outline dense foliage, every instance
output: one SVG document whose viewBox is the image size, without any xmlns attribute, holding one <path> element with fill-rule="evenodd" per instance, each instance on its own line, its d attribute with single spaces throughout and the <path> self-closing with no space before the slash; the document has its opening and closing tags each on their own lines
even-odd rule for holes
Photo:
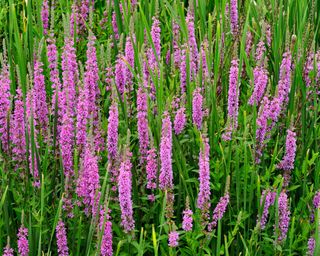
<svg viewBox="0 0 320 256">
<path fill-rule="evenodd" d="M 187 1 L 169 0 L 130 1 L 124 0 L 9 0 L 0 2 L 0 202 L 0 245 L 3 255 L 205 255 L 320 255 L 320 163 L 319 159 L 320 133 L 319 118 L 320 104 L 320 54 L 319 45 L 320 3 L 315 0 L 191 0 Z"/>
</svg>

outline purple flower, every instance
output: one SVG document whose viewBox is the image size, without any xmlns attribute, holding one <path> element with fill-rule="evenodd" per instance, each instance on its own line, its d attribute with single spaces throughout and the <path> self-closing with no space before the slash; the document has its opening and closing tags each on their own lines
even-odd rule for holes
<svg viewBox="0 0 320 256">
<path fill-rule="evenodd" d="M 254 90 L 249 100 L 248 104 L 250 105 L 254 105 L 255 102 L 256 106 L 261 100 L 264 94 L 265 90 L 267 86 L 268 80 L 268 74 L 267 70 L 263 67 L 262 67 L 256 66 L 258 67 L 255 67 L 253 72 L 254 78 Z"/>
<path fill-rule="evenodd" d="M 132 91 L 132 83 L 133 75 L 131 69 L 134 70 L 134 50 L 130 35 L 129 37 L 128 35 L 126 42 L 125 51 L 125 64 L 124 75 L 125 83 L 127 87 L 127 91 L 129 92 Z M 136 36 L 132 35 L 133 40 L 135 41 L 135 37 Z"/>
<path fill-rule="evenodd" d="M 179 47 L 180 33 L 180 27 L 177 22 L 173 22 L 172 28 L 173 36 L 173 59 L 175 67 L 177 68 L 180 66 L 180 62 L 181 56 L 180 58 L 181 53 L 180 46 Z"/>
<path fill-rule="evenodd" d="M 119 38 L 118 28 L 116 18 L 116 14 L 114 11 L 112 14 L 112 26 L 115 39 L 118 40 Z"/>
<path fill-rule="evenodd" d="M 195 33 L 194 18 L 193 10 L 190 7 L 187 12 L 186 21 L 188 32 L 188 46 L 190 50 L 190 73 L 192 74 L 192 78 L 195 79 L 196 73 L 197 75 L 198 65 L 197 67 L 199 55 L 198 50 Z"/>
<path fill-rule="evenodd" d="M 266 35 L 266 39 L 268 47 L 271 47 L 272 38 L 271 27 L 269 23 L 266 23 L 266 33 L 265 31 Z"/>
<path fill-rule="evenodd" d="M 308 244 L 308 250 L 307 255 L 310 256 L 314 256 L 314 252 L 316 243 L 315 239 L 312 237 L 310 239 L 309 237 Z"/>
<path fill-rule="evenodd" d="M 260 202 L 260 206 L 262 206 L 264 201 L 264 206 L 262 214 L 260 221 L 260 226 L 262 230 L 266 228 L 265 227 L 267 220 L 269 211 L 269 207 L 274 204 L 275 199 L 276 195 L 276 193 L 269 190 L 264 190 L 262 193 L 261 199 Z"/>
<path fill-rule="evenodd" d="M 290 178 L 290 171 L 294 169 L 294 164 L 296 152 L 296 133 L 288 129 L 287 131 L 286 144 L 286 151 L 284 156 L 280 163 L 277 166 L 277 168 L 285 171 L 284 176 L 284 186 L 286 186 L 289 184 Z"/>
<path fill-rule="evenodd" d="M 74 175 L 73 166 L 73 162 L 74 140 L 74 125 L 73 120 L 71 116 L 70 111 L 66 111 L 63 117 L 60 136 L 59 143 L 60 141 L 61 154 L 62 158 L 62 162 L 64 170 L 64 175 L 69 178 Z"/>
<path fill-rule="evenodd" d="M 227 207 L 229 203 L 230 197 L 228 192 L 227 194 L 220 198 L 220 199 L 214 210 L 212 218 L 212 222 L 209 225 L 208 230 L 210 231 L 217 226 L 219 220 L 221 220 L 223 216 L 226 211 Z"/>
<path fill-rule="evenodd" d="M 24 114 L 24 104 L 22 95 L 22 91 L 19 87 L 16 92 L 17 92 L 16 96 L 15 97 L 15 107 L 11 121 L 10 126 L 10 138 L 13 145 L 12 151 L 13 155 L 13 160 L 17 162 L 16 168 L 17 167 L 23 167 L 23 162 L 27 161 L 26 160 L 26 141 L 25 132 L 26 126 Z"/>
<path fill-rule="evenodd" d="M 245 47 L 246 54 L 249 58 L 251 54 L 251 50 L 253 45 L 253 38 L 252 34 L 250 30 L 248 30 L 246 36 L 246 49 Z"/>
<path fill-rule="evenodd" d="M 66 112 L 66 108 L 67 104 L 66 99 L 66 91 L 68 92 L 68 96 L 70 112 L 72 117 L 74 116 L 75 107 L 77 103 L 76 100 L 76 86 L 78 82 L 79 78 L 78 66 L 76 56 L 76 50 L 74 46 L 74 41 L 72 36 L 66 36 L 64 40 L 64 46 L 62 56 L 62 64 L 61 62 L 62 70 L 62 79 L 63 83 L 62 86 L 63 88 L 62 97 L 59 98 L 59 103 L 60 105 L 59 109 L 62 113 Z M 60 115 L 63 116 L 63 114 Z"/>
<path fill-rule="evenodd" d="M 67 256 L 69 255 L 67 241 L 67 237 L 65 225 L 63 221 L 61 220 L 60 219 L 56 227 L 56 235 L 58 251 L 58 255 L 61 256 Z"/>
<path fill-rule="evenodd" d="M 116 159 L 117 161 L 118 151 L 118 130 L 119 122 L 118 109 L 118 105 L 117 103 L 114 99 L 109 109 L 108 126 L 107 140 L 108 158 L 108 170 L 110 174 L 110 181 L 115 185 L 117 181 L 119 172 L 117 167 L 115 165 Z M 115 186 L 111 189 L 116 190 Z"/>
<path fill-rule="evenodd" d="M 79 175 L 78 182 L 76 190 L 77 194 L 82 200 L 85 206 L 85 212 L 88 216 L 92 211 L 92 216 L 96 216 L 98 208 L 98 204 L 100 199 L 100 192 L 99 173 L 97 157 L 92 152 L 92 147 L 87 141 L 85 152 L 83 158 L 83 162 L 81 170 Z"/>
<path fill-rule="evenodd" d="M 109 161 L 112 159 L 116 159 L 118 152 L 118 128 L 119 122 L 118 109 L 118 105 L 117 103 L 114 99 L 110 107 L 109 111 L 108 126 L 107 145 L 108 153 L 108 157 Z"/>
<path fill-rule="evenodd" d="M 234 36 L 236 36 L 238 33 L 238 4 L 238 0 L 230 0 L 230 13 L 231 31 Z"/>
<path fill-rule="evenodd" d="M 315 195 L 313 200 L 313 204 L 316 209 L 320 208 L 320 191 L 318 191 Z"/>
<path fill-rule="evenodd" d="M 123 58 L 124 58 L 122 54 L 120 54 L 117 59 L 116 61 L 115 68 L 115 83 L 119 92 L 123 100 L 123 95 L 125 91 L 125 73 L 126 66 L 123 60 Z"/>
<path fill-rule="evenodd" d="M 17 235 L 18 239 L 18 243 L 17 241 L 18 247 L 18 251 L 21 256 L 28 256 L 29 252 L 28 235 L 28 229 L 26 228 L 22 225 L 19 229 L 19 231 Z"/>
<path fill-rule="evenodd" d="M 87 55 L 86 65 L 86 69 L 84 75 L 84 86 L 88 94 L 88 105 L 89 117 L 97 118 L 97 105 L 96 107 L 97 100 L 98 95 L 99 97 L 100 91 L 98 85 L 99 76 L 99 72 L 96 53 L 95 43 L 96 39 L 94 35 L 90 32 L 89 34 L 87 48 L 86 57 Z"/>
<path fill-rule="evenodd" d="M 278 240 L 280 242 L 286 239 L 289 225 L 290 217 L 290 212 L 288 204 L 288 198 L 286 193 L 285 192 L 281 192 L 279 197 L 278 200 L 278 217 L 279 221 L 278 225 L 280 226 L 276 227 L 279 229 Z"/>
<path fill-rule="evenodd" d="M 110 66 L 106 68 L 106 80 L 105 78 L 106 85 L 106 89 L 107 91 L 111 91 L 112 89 L 112 83 L 114 75 L 113 67 L 111 66 Z"/>
<path fill-rule="evenodd" d="M 229 123 L 226 129 L 226 131 L 222 137 L 225 140 L 231 140 L 232 133 L 236 128 L 237 130 L 238 122 L 239 98 L 239 90 L 238 81 L 239 67 L 238 60 L 235 59 L 231 61 L 231 65 L 230 69 L 229 80 L 228 101 L 228 121 Z"/>
<path fill-rule="evenodd" d="M 210 187 L 210 167 L 209 163 L 210 149 L 209 142 L 207 137 L 203 136 L 202 139 L 203 143 L 201 145 L 199 156 L 199 190 L 197 202 L 197 206 L 201 211 L 202 217 L 204 221 L 207 221 L 209 217 L 210 201 L 210 194 L 211 196 Z"/>
<path fill-rule="evenodd" d="M 291 84 L 291 72 L 292 60 L 291 53 L 287 52 L 283 54 L 283 59 L 280 68 L 280 76 L 278 84 L 278 97 L 280 101 L 282 106 L 283 106 L 288 103 Z"/>
<path fill-rule="evenodd" d="M 49 9 L 48 0 L 44 0 L 42 4 L 41 15 L 43 27 L 44 33 L 44 35 L 47 35 L 47 31 L 49 27 Z"/>
<path fill-rule="evenodd" d="M 169 247 L 177 247 L 178 245 L 179 237 L 179 233 L 176 231 L 171 231 L 168 236 L 168 241 L 169 239 L 168 243 Z"/>
<path fill-rule="evenodd" d="M 121 224 L 123 227 L 125 232 L 127 233 L 134 230 L 135 226 L 135 222 L 133 218 L 132 194 L 132 177 L 131 170 L 132 166 L 131 161 L 131 156 L 132 156 L 131 152 L 127 149 L 123 160 L 121 163 L 120 167 L 120 171 L 118 185 L 119 197 L 119 201 L 121 212 Z"/>
<path fill-rule="evenodd" d="M 86 104 L 88 108 L 88 118 L 92 118 L 93 132 L 94 139 L 95 145 L 95 150 L 98 151 L 104 150 L 103 149 L 104 142 L 101 133 L 98 104 L 98 98 L 100 94 L 100 90 L 98 86 L 99 74 L 96 52 L 95 44 L 96 38 L 90 30 L 88 40 L 87 49 L 86 56 L 87 54 L 86 69 L 84 75 L 84 87 L 86 92 L 87 100 Z M 83 129 L 82 132 L 83 134 Z"/>
<path fill-rule="evenodd" d="M 61 82 L 59 77 L 58 62 L 58 58 L 57 49 L 54 36 L 53 33 L 48 39 L 47 53 L 49 65 L 50 73 L 50 80 L 52 84 L 53 93 L 52 100 L 52 109 L 55 109 L 56 105 L 56 101 L 58 99 L 59 94 L 58 94 L 61 90 Z M 57 107 L 59 107 L 59 104 L 57 104 Z"/>
<path fill-rule="evenodd" d="M 186 108 L 182 107 L 177 110 L 174 121 L 174 128 L 175 134 L 179 135 L 183 130 L 186 124 L 186 118 L 185 109 Z"/>
<path fill-rule="evenodd" d="M 199 66 L 198 64 L 200 71 L 200 64 L 202 67 L 202 80 L 203 82 L 208 80 L 209 78 L 209 72 L 208 68 L 206 55 L 206 51 L 208 47 L 208 43 L 206 39 L 205 38 L 201 46 L 201 54 L 199 60 Z"/>
<path fill-rule="evenodd" d="M 192 219 L 193 214 L 192 210 L 189 208 L 188 208 L 183 211 L 183 216 L 182 229 L 186 231 L 191 231 L 193 226 L 193 217 Z"/>
<path fill-rule="evenodd" d="M 263 60 L 263 56 L 265 53 L 266 49 L 265 44 L 263 40 L 261 40 L 257 45 L 255 56 L 256 61 L 259 65 L 257 66 L 259 66 L 264 62 L 262 62 Z"/>
<path fill-rule="evenodd" d="M 112 240 L 112 222 L 110 221 L 110 217 L 108 213 L 106 214 L 106 218 L 105 216 L 105 212 L 106 211 L 102 210 L 100 212 L 100 231 L 104 225 L 104 230 L 101 242 L 101 251 L 100 251 L 102 256 L 111 256 L 113 255 Z"/>
<path fill-rule="evenodd" d="M 181 94 L 183 94 L 186 92 L 187 76 L 187 52 L 189 49 L 187 45 L 185 43 L 182 47 L 180 59 L 180 82 Z M 189 70 L 189 76 L 188 78 L 190 82 L 191 76 L 191 70 Z"/>
<path fill-rule="evenodd" d="M 201 89 L 198 87 L 194 90 L 193 94 L 192 107 L 192 116 L 193 122 L 197 127 L 200 130 L 202 128 L 203 114 L 203 97 L 201 93 Z"/>
<path fill-rule="evenodd" d="M 158 168 L 156 151 L 155 148 L 151 148 L 147 153 L 146 173 L 147 175 L 147 183 L 146 187 L 152 191 L 156 189 L 157 174 Z M 152 199 L 153 197 L 149 198 Z M 152 193 L 151 195 L 153 195 Z"/>
<path fill-rule="evenodd" d="M 27 132 L 30 139 L 29 142 L 29 166 L 30 172 L 34 179 L 33 186 L 37 187 L 41 187 L 40 186 L 39 178 L 38 163 L 36 155 L 36 149 L 38 148 L 38 144 L 36 139 L 38 134 L 38 132 L 35 128 L 37 124 L 37 120 L 33 117 L 35 116 L 34 109 L 34 99 L 35 95 L 34 90 L 30 90 L 27 92 L 26 103 L 26 111 L 28 122 Z M 33 125 L 32 127 L 32 123 L 33 121 Z"/>
<path fill-rule="evenodd" d="M 77 119 L 76 126 L 76 139 L 78 147 L 80 152 L 83 152 L 84 147 L 85 147 L 87 135 L 87 125 L 89 118 L 88 107 L 89 109 L 88 98 L 88 90 L 84 86 L 80 86 L 79 89 L 79 94 L 77 106 L 77 112 L 76 121 Z"/>
<path fill-rule="evenodd" d="M 3 255 L 1 256 L 14 256 L 13 252 L 14 254 L 14 252 L 12 248 L 11 249 L 9 245 L 8 245 L 4 248 Z"/>
<path fill-rule="evenodd" d="M 157 58 L 160 59 L 161 51 L 161 34 L 160 21 L 156 18 L 158 17 L 153 17 L 153 23 L 151 29 L 151 36 L 152 40 L 155 50 L 157 57 L 154 54 L 153 47 L 149 48 L 148 55 L 148 62 L 152 71 L 154 72 L 157 71 L 157 73 L 159 68 L 158 65 Z"/>
<path fill-rule="evenodd" d="M 149 144 L 148 123 L 148 109 L 147 94 L 142 86 L 139 86 L 139 88 L 137 94 L 137 120 L 138 118 L 137 124 L 138 128 L 139 148 L 141 157 L 140 162 L 140 163 L 144 163 L 147 155 L 147 152 Z"/>
<path fill-rule="evenodd" d="M 310 74 L 314 69 L 314 52 L 310 51 L 307 56 L 307 57 L 304 68 L 303 77 L 305 81 L 307 87 L 310 87 L 312 80 L 311 82 Z"/>
<path fill-rule="evenodd" d="M 159 187 L 163 190 L 169 189 L 173 189 L 173 181 L 172 160 L 172 126 L 169 114 L 170 113 L 166 112 L 163 114 L 162 125 L 161 139 L 160 146 L 160 164 L 161 162 L 159 181 Z"/>
<path fill-rule="evenodd" d="M 34 67 L 34 107 L 35 119 L 37 120 L 37 124 L 40 125 L 41 129 L 45 132 L 47 129 L 49 123 L 48 114 L 48 108 L 46 100 L 45 78 L 43 74 L 43 63 L 37 60 L 35 60 Z"/>
<path fill-rule="evenodd" d="M 7 56 L 3 55 L 2 69 L 0 73 L 0 138 L 3 148 L 7 153 L 9 149 L 9 132 L 7 129 L 9 118 L 8 120 L 9 115 L 10 105 L 10 83 L 11 83 L 10 79 L 9 66 L 7 63 L 6 57 Z"/>
</svg>

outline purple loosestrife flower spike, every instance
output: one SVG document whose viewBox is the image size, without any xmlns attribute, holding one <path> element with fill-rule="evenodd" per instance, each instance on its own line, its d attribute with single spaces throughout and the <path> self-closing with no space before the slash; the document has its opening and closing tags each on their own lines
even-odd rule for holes
<svg viewBox="0 0 320 256">
<path fill-rule="evenodd" d="M 102 237 L 101 246 L 101 255 L 104 256 L 111 256 L 113 255 L 112 240 L 112 222 L 108 219 L 110 218 L 107 214 L 107 220 L 105 221 L 104 228 L 104 232 Z M 103 220 L 102 223 L 100 224 L 103 224 Z"/>
<path fill-rule="evenodd" d="M 107 212 L 106 211 L 104 207 L 103 206 L 100 210 L 99 229 L 104 232 L 103 233 L 101 243 L 101 251 L 100 251 L 102 256 L 111 256 L 113 255 L 112 240 L 112 223 L 110 220 L 111 218 L 109 214 L 110 214 L 111 210 L 109 208 Z"/>
<path fill-rule="evenodd" d="M 279 197 L 278 200 L 278 211 L 279 225 L 277 228 L 279 229 L 278 240 L 280 242 L 281 242 L 286 239 L 289 225 L 290 217 L 290 212 L 288 204 L 288 197 L 286 193 L 287 192 L 281 192 Z"/>
<path fill-rule="evenodd" d="M 290 179 L 290 173 L 294 168 L 294 164 L 296 152 L 296 133 L 288 129 L 287 131 L 286 144 L 286 151 L 284 156 L 280 163 L 277 166 L 278 169 L 284 170 L 284 186 L 288 186 Z"/>
<path fill-rule="evenodd" d="M 98 77 L 99 72 L 97 60 L 95 44 L 96 38 L 93 34 L 92 32 L 89 33 L 86 56 L 87 55 L 86 65 L 86 69 L 84 75 L 84 86 L 88 94 L 88 105 L 89 117 L 97 118 L 97 107 L 96 105 L 97 101 L 97 97 L 98 97 L 100 93 L 98 85 L 99 75 Z"/>
<path fill-rule="evenodd" d="M 198 68 L 197 63 L 198 65 L 198 61 L 199 55 L 198 50 L 195 33 L 194 18 L 194 16 L 192 8 L 189 8 L 187 13 L 186 20 L 187 27 L 188 31 L 188 45 L 190 49 L 190 71 L 192 75 L 192 78 L 190 79 L 194 79 L 197 73 Z"/>
<path fill-rule="evenodd" d="M 14 256 L 13 252 L 14 254 L 14 252 L 12 248 L 11 249 L 9 245 L 8 245 L 4 248 L 3 255 L 1 256 Z"/>
<path fill-rule="evenodd" d="M 11 133 L 10 138 L 13 145 L 12 151 L 13 155 L 13 160 L 17 162 L 16 168 L 21 167 L 23 167 L 23 162 L 27 161 L 26 160 L 26 141 L 25 132 L 26 126 L 24 114 L 24 104 L 23 99 L 22 92 L 20 88 L 18 88 L 16 92 L 17 92 L 15 98 L 16 98 L 15 103 L 15 107 L 11 121 L 11 126 L 10 131 Z"/>
<path fill-rule="evenodd" d="M 266 49 L 265 44 L 263 40 L 261 40 L 257 45 L 255 56 L 256 61 L 259 65 L 259 63 L 262 64 L 264 54 L 265 54 Z"/>
<path fill-rule="evenodd" d="M 37 60 L 36 59 L 34 66 L 34 94 L 35 92 L 34 99 L 34 106 L 35 116 L 37 119 L 37 124 L 39 124 L 45 133 L 47 129 L 49 123 L 48 114 L 48 108 L 46 100 L 45 78 L 43 74 L 43 63 Z"/>
<path fill-rule="evenodd" d="M 212 218 L 212 222 L 209 225 L 208 230 L 210 231 L 217 226 L 219 220 L 221 220 L 223 216 L 227 209 L 227 207 L 229 203 L 230 197 L 228 192 L 227 194 L 220 198 L 220 199 L 214 210 Z"/>
<path fill-rule="evenodd" d="M 158 68 L 157 58 L 160 59 L 161 51 L 161 35 L 160 22 L 157 17 L 153 17 L 153 23 L 151 29 L 151 35 L 152 41 L 155 49 L 156 57 L 155 55 L 152 46 L 150 49 L 149 47 L 148 56 L 148 62 L 152 71 L 156 73 L 157 71 L 158 73 L 159 66 Z"/>
<path fill-rule="evenodd" d="M 85 206 L 85 211 L 86 215 L 89 215 L 91 210 L 92 216 L 96 216 L 98 208 L 98 204 L 100 199 L 100 191 L 99 174 L 97 156 L 94 155 L 92 151 L 92 147 L 88 141 L 87 143 L 85 151 L 83 158 L 83 162 L 79 177 L 76 191 L 78 196 L 81 198 Z"/>
<path fill-rule="evenodd" d="M 74 124 L 69 110 L 67 110 L 64 115 L 63 117 L 61 129 L 60 140 L 59 139 L 60 145 L 62 158 L 62 162 L 64 169 L 64 175 L 69 178 L 74 175 L 73 166 L 73 162 L 74 140 Z"/>
<path fill-rule="evenodd" d="M 109 111 L 108 126 L 107 145 L 108 153 L 108 157 L 109 161 L 113 159 L 116 159 L 118 154 L 118 130 L 119 122 L 118 109 L 118 105 L 117 103 L 114 99 L 110 107 Z"/>
<path fill-rule="evenodd" d="M 29 166 L 30 172 L 34 179 L 33 186 L 37 187 L 41 187 L 40 186 L 39 178 L 38 163 L 35 150 L 38 148 L 37 140 L 36 140 L 38 133 L 37 129 L 35 129 L 35 128 L 37 124 L 37 120 L 33 117 L 35 117 L 34 106 L 34 100 L 35 94 L 33 89 L 30 89 L 27 93 L 26 106 L 26 110 L 28 121 L 28 135 L 30 139 L 29 142 Z M 31 135 L 33 131 L 34 143 L 35 146 L 32 151 L 32 139 Z M 33 119 L 33 127 L 31 126 L 31 122 Z"/>
<path fill-rule="evenodd" d="M 117 23 L 116 18 L 116 14 L 114 11 L 112 14 L 112 26 L 114 34 L 115 39 L 117 40 L 119 39 L 119 35 Z"/>
<path fill-rule="evenodd" d="M 271 27 L 269 23 L 266 23 L 266 33 L 265 31 L 266 35 L 266 40 L 268 47 L 271 47 L 272 37 Z"/>
<path fill-rule="evenodd" d="M 248 30 L 246 36 L 246 49 L 245 47 L 246 55 L 249 57 L 251 55 L 251 51 L 253 44 L 253 38 L 252 34 L 250 30 Z"/>
<path fill-rule="evenodd" d="M 168 243 L 169 247 L 177 247 L 178 245 L 179 237 L 179 233 L 176 231 L 171 231 L 168 236 L 168 241 L 169 239 Z"/>
<path fill-rule="evenodd" d="M 318 209 L 319 207 L 320 209 L 320 191 L 318 191 L 315 195 L 313 201 L 314 208 Z"/>
<path fill-rule="evenodd" d="M 103 150 L 103 146 L 104 142 L 101 133 L 99 118 L 98 98 L 100 95 L 100 91 L 98 85 L 99 76 L 99 72 L 96 51 L 95 44 L 96 38 L 90 30 L 89 33 L 86 56 L 87 54 L 86 69 L 84 75 L 84 86 L 85 92 L 87 99 L 86 103 L 88 108 L 87 118 L 93 118 L 93 133 L 95 145 L 95 150 L 98 151 Z"/>
<path fill-rule="evenodd" d="M 257 106 L 259 104 L 264 94 L 265 90 L 267 86 L 268 80 L 268 75 L 267 71 L 264 67 L 260 67 L 258 66 L 256 67 L 255 67 L 253 72 L 254 78 L 254 90 L 249 100 L 248 104 L 250 105 L 254 105 L 254 102 Z"/>
<path fill-rule="evenodd" d="M 177 110 L 174 121 L 174 130 L 176 135 L 178 135 L 182 132 L 185 127 L 187 121 L 185 111 L 185 107 L 182 107 Z"/>
<path fill-rule="evenodd" d="M 116 190 L 116 184 L 118 179 L 118 175 L 119 173 L 118 168 L 116 165 L 116 163 L 118 155 L 118 128 L 119 124 L 118 107 L 118 103 L 113 98 L 112 104 L 109 109 L 108 126 L 107 140 L 108 158 L 108 170 L 110 174 L 110 180 L 113 184 L 112 190 Z"/>
<path fill-rule="evenodd" d="M 278 85 L 278 97 L 283 104 L 287 104 L 289 99 L 288 96 L 290 91 L 291 83 L 291 71 L 292 61 L 292 57 L 290 52 L 285 52 L 287 53 L 284 53 L 282 62 L 280 68 L 280 79 Z"/>
<path fill-rule="evenodd" d="M 173 189 L 173 181 L 172 160 L 172 125 L 169 114 L 167 111 L 163 114 L 162 125 L 161 139 L 160 146 L 160 161 L 161 165 L 160 169 L 159 184 L 160 189 L 164 190 L 169 189 Z"/>
<path fill-rule="evenodd" d="M 234 58 L 231 63 L 229 78 L 228 100 L 228 121 L 229 123 L 225 133 L 224 133 L 222 137 L 224 141 L 231 140 L 232 132 L 237 129 L 238 123 L 239 98 L 239 88 L 238 83 L 239 67 L 238 60 Z"/>
<path fill-rule="evenodd" d="M 172 27 L 173 35 L 173 58 L 175 67 L 178 68 L 180 66 L 181 54 L 181 50 L 179 45 L 180 33 L 180 29 L 179 25 L 175 22 L 173 22 L 173 29 Z"/>
<path fill-rule="evenodd" d="M 47 53 L 49 65 L 50 73 L 50 80 L 52 84 L 53 91 L 52 102 L 52 109 L 55 109 L 56 105 L 56 100 L 58 97 L 61 90 L 61 82 L 59 77 L 58 60 L 57 48 L 56 45 L 54 35 L 52 34 L 48 39 Z M 59 98 L 58 101 L 59 103 Z"/>
<path fill-rule="evenodd" d="M 188 208 L 183 211 L 183 216 L 182 229 L 185 231 L 191 231 L 193 226 L 193 217 L 192 219 L 193 214 L 192 210 L 189 208 Z"/>
<path fill-rule="evenodd" d="M 147 172 L 147 185 L 146 187 L 152 191 L 152 194 L 149 195 L 149 199 L 150 201 L 154 201 L 154 196 L 153 192 L 156 188 L 157 183 L 157 170 L 158 172 L 157 156 L 156 151 L 154 147 L 152 147 L 147 153 L 146 174 Z"/>
<path fill-rule="evenodd" d="M 238 32 L 238 0 L 230 0 L 230 17 L 231 27 L 231 31 L 234 37 L 235 36 L 239 33 Z"/>
<path fill-rule="evenodd" d="M 131 158 L 132 154 L 131 153 L 127 148 L 125 154 L 125 155 L 123 160 L 120 166 L 120 171 L 118 184 L 119 198 L 119 202 L 121 210 L 121 224 L 123 227 L 125 232 L 127 233 L 134 230 L 135 224 L 133 217 L 132 194 L 132 178 L 131 167 L 132 169 Z"/>
<path fill-rule="evenodd" d="M 272 101 L 271 106 L 276 109 L 272 112 L 271 120 L 272 118 L 273 123 L 277 122 L 280 114 L 282 110 L 286 107 L 286 105 L 288 102 L 289 98 L 289 94 L 291 86 L 291 72 L 292 60 L 291 53 L 287 52 L 282 55 L 284 56 L 283 57 L 282 62 L 280 68 L 280 76 L 277 91 L 278 89 L 278 94 Z"/>
<path fill-rule="evenodd" d="M 79 78 L 78 64 L 76 58 L 76 50 L 75 50 L 73 37 L 69 36 L 65 36 L 64 42 L 64 46 L 62 56 L 62 64 L 61 62 L 62 70 L 63 90 L 62 97 L 58 100 L 62 101 L 58 103 L 62 105 L 60 108 L 62 113 L 66 112 L 66 108 L 67 102 L 66 103 L 65 93 L 67 89 L 68 93 L 68 97 L 70 105 L 71 116 L 74 117 L 75 113 L 76 99 L 76 86 L 78 82 Z"/>
<path fill-rule="evenodd" d="M 274 204 L 275 199 L 276 195 L 276 193 L 269 190 L 265 190 L 262 192 L 262 196 L 260 201 L 260 205 L 261 207 L 264 201 L 264 206 L 262 214 L 260 221 L 260 226 L 262 230 L 266 228 L 265 227 L 267 220 L 270 206 Z"/>
<path fill-rule="evenodd" d="M 4 151 L 8 152 L 9 148 L 9 144 L 8 142 L 9 136 L 9 132 L 7 128 L 8 124 L 8 118 L 10 107 L 10 86 L 11 80 L 10 82 L 9 66 L 7 63 L 6 56 L 4 56 L 2 64 L 2 69 L 0 73 L 0 137 L 2 145 Z"/>
<path fill-rule="evenodd" d="M 147 154 L 149 144 L 148 123 L 148 105 L 147 94 L 142 86 L 139 86 L 139 88 L 137 94 L 137 119 L 138 119 L 137 123 L 138 129 L 139 146 L 140 156 L 141 154 L 140 163 L 142 164 L 145 162 Z"/>
<path fill-rule="evenodd" d="M 199 87 L 195 89 L 193 93 L 192 108 L 192 116 L 193 122 L 197 127 L 200 130 L 202 128 L 203 114 L 203 97 L 201 93 L 201 89 Z"/>
<path fill-rule="evenodd" d="M 130 35 L 129 37 L 128 35 L 126 42 L 125 51 L 125 68 L 124 73 L 125 83 L 127 87 L 127 91 L 130 92 L 132 91 L 132 83 L 133 75 L 131 71 L 131 69 L 134 70 L 134 50 Z M 136 36 L 132 35 L 133 40 L 135 41 L 135 37 Z"/>
<path fill-rule="evenodd" d="M 69 255 L 69 251 L 67 243 L 67 237 L 65 225 L 63 221 L 61 220 L 60 220 L 57 225 L 56 228 L 56 235 L 58 251 L 58 255 L 61 256 L 67 256 Z"/>
<path fill-rule="evenodd" d="M 310 239 L 309 237 L 308 244 L 308 250 L 307 255 L 310 256 L 314 256 L 314 252 L 316 243 L 315 239 L 312 237 Z"/>
<path fill-rule="evenodd" d="M 205 222 L 209 219 L 210 199 L 211 192 L 210 191 L 210 167 L 209 163 L 210 151 L 209 141 L 207 137 L 203 136 L 202 137 L 202 142 L 199 155 L 199 190 L 197 202 L 197 206 L 201 211 L 202 217 Z"/>
<path fill-rule="evenodd" d="M 123 58 L 124 58 L 122 54 L 120 54 L 117 59 L 116 61 L 115 68 L 115 82 L 118 90 L 123 100 L 123 95 L 125 91 L 125 73 L 124 73 L 126 68 L 125 64 L 123 60 Z"/>
<path fill-rule="evenodd" d="M 181 94 L 183 94 L 186 92 L 187 76 L 187 55 L 188 47 L 185 43 L 182 47 L 180 59 L 180 82 Z M 189 81 L 191 77 L 191 75 L 190 77 L 191 71 L 190 69 L 189 76 Z"/>
<path fill-rule="evenodd" d="M 48 0 L 44 0 L 42 4 L 41 15 L 43 27 L 44 35 L 47 35 L 48 30 L 49 26 L 49 9 Z"/>
<path fill-rule="evenodd" d="M 28 229 L 26 228 L 22 225 L 19 229 L 19 231 L 17 235 L 18 239 L 18 243 L 17 241 L 18 247 L 18 251 L 21 256 L 28 256 L 29 252 L 28 235 Z"/>
<path fill-rule="evenodd" d="M 86 144 L 87 132 L 87 125 L 89 118 L 88 94 L 88 90 L 84 86 L 80 86 L 79 91 L 79 96 L 77 104 L 77 112 L 76 121 L 77 119 L 76 126 L 76 139 L 78 147 L 80 152 L 83 152 L 83 150 Z"/>
</svg>

